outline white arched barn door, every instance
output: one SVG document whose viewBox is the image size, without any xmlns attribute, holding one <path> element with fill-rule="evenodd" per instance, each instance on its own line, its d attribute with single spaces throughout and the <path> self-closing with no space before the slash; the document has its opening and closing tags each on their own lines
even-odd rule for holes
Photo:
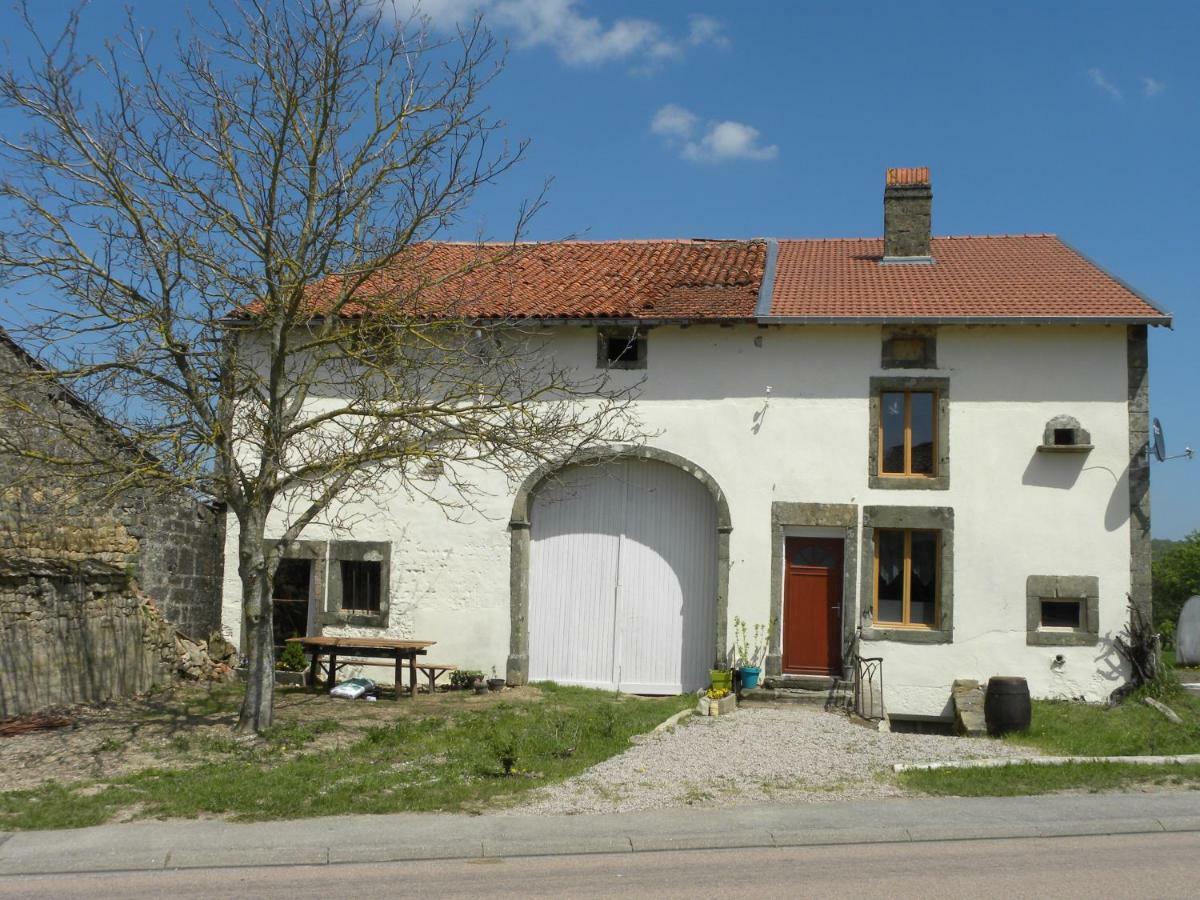
<svg viewBox="0 0 1200 900">
<path fill-rule="evenodd" d="M 568 467 L 546 482 L 537 493 L 532 506 L 529 587 L 529 679 L 653 694 L 668 694 L 694 690 L 707 684 L 715 646 L 717 530 L 715 501 L 707 489 L 689 473 L 664 463 L 637 459 Z"/>
</svg>

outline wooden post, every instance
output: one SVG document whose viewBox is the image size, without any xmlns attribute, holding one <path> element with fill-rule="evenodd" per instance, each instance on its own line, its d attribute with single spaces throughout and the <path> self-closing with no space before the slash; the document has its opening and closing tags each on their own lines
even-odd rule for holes
<svg viewBox="0 0 1200 900">
<path fill-rule="evenodd" d="M 336 685 L 337 656 L 337 652 L 335 648 L 330 648 L 329 655 L 329 663 L 328 678 L 326 684 L 327 689 L 331 688 Z"/>
<path fill-rule="evenodd" d="M 409 651 L 409 675 L 410 699 L 415 699 L 417 686 L 416 649 Z"/>
<path fill-rule="evenodd" d="M 401 695 L 403 679 L 403 663 L 404 657 L 398 652 L 395 657 L 395 676 L 394 680 L 395 686 L 395 693 L 394 700 L 398 701 Z"/>
</svg>

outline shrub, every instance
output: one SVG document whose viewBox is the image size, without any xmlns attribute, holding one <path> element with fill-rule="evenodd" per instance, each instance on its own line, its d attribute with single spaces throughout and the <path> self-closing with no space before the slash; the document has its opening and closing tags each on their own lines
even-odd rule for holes
<svg viewBox="0 0 1200 900">
<path fill-rule="evenodd" d="M 1155 631 L 1151 619 L 1131 600 L 1129 604 L 1130 619 L 1123 633 L 1115 637 L 1114 644 L 1118 652 L 1130 664 L 1130 682 L 1113 692 L 1111 701 L 1118 702 L 1133 694 L 1161 699 L 1178 694 L 1179 686 L 1173 674 L 1163 663 L 1159 636 Z"/>
<path fill-rule="evenodd" d="M 277 660 L 276 668 L 287 671 L 303 671 L 307 665 L 307 660 L 302 647 L 297 643 L 286 643 L 283 651 Z"/>
<path fill-rule="evenodd" d="M 450 686 L 455 689 L 465 689 L 471 687 L 475 680 L 483 677 L 483 672 L 478 670 L 458 670 L 451 673 L 450 678 Z"/>
</svg>

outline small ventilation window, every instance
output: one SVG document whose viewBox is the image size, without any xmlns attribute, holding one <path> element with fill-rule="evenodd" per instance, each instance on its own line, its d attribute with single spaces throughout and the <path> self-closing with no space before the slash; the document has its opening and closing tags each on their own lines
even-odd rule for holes
<svg viewBox="0 0 1200 900">
<path fill-rule="evenodd" d="M 597 364 L 599 368 L 618 369 L 646 369 L 647 337 L 644 331 L 634 328 L 611 328 L 601 330 L 598 335 L 598 345 Z"/>
<path fill-rule="evenodd" d="M 1042 599 L 1041 604 L 1041 628 L 1061 628 L 1079 630 L 1082 626 L 1081 602 L 1077 600 L 1054 600 Z"/>
<path fill-rule="evenodd" d="M 1054 417 L 1045 424 L 1042 442 L 1037 449 L 1042 452 L 1075 453 L 1086 453 L 1092 449 L 1090 433 L 1082 427 L 1078 420 L 1069 415 L 1060 415 Z"/>
</svg>

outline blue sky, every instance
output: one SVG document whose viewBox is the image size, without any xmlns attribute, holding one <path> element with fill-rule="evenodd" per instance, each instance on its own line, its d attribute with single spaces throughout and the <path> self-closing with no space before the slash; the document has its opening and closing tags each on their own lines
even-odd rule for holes
<svg viewBox="0 0 1200 900">
<path fill-rule="evenodd" d="M 1153 413 L 1166 427 L 1170 452 L 1200 445 L 1197 291 L 1200 284 L 1200 53 L 1200 3 L 974 3 L 630 2 L 587 0 L 425 0 L 423 9 L 441 25 L 482 2 L 496 35 L 510 43 L 508 66 L 488 95 L 512 140 L 531 139 L 526 160 L 499 185 L 482 195 L 461 235 L 507 236 L 518 204 L 553 177 L 548 203 L 528 233 L 537 239 L 679 236 L 877 236 L 881 229 L 882 172 L 888 165 L 929 165 L 934 181 L 934 232 L 942 235 L 1054 231 L 1176 315 L 1175 331 L 1154 330 L 1151 336 Z M 1200 461 L 1173 460 L 1153 468 L 1154 534 L 1175 538 L 1200 527 Z M 180 24 L 183 2 L 131 0 L 140 21 L 166 35 Z M 124 3 L 95 0 L 84 21 L 107 31 Z M 60 19 L 67 4 L 49 0 L 35 5 L 48 22 Z M 0 15 L 5 34 L 15 34 L 8 9 Z"/>
</svg>

